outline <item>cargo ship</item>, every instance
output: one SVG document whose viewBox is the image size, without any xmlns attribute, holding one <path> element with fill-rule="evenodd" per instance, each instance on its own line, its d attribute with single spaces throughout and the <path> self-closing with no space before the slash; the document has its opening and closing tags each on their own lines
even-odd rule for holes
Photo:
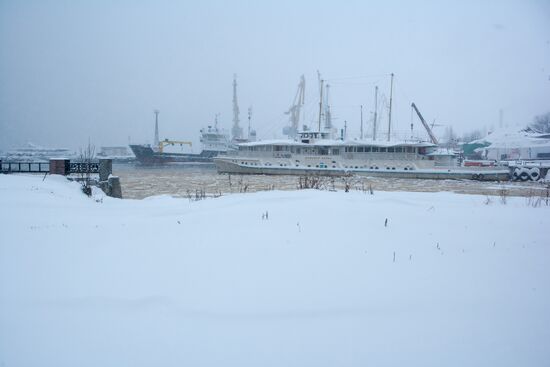
<svg viewBox="0 0 550 367">
<path fill-rule="evenodd" d="M 213 158 L 221 155 L 225 155 L 232 146 L 226 134 L 218 128 L 217 124 L 200 130 L 201 134 L 200 141 L 202 145 L 202 150 L 200 153 L 166 152 L 167 147 L 187 146 L 192 147 L 192 143 L 188 141 L 179 141 L 166 139 L 159 141 L 155 144 L 129 145 L 138 162 L 143 165 L 160 165 L 172 163 L 202 164 L 213 165 Z M 156 128 L 155 139 L 157 141 L 158 133 Z"/>
</svg>

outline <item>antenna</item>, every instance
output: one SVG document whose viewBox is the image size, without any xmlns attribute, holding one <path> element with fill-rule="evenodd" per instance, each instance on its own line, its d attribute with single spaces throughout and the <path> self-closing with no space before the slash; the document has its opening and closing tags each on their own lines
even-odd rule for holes
<svg viewBox="0 0 550 367">
<path fill-rule="evenodd" d="M 155 126 L 154 143 L 154 147 L 158 147 L 159 145 L 159 137 L 158 120 L 158 116 L 160 112 L 157 108 L 155 111 L 154 109 L 155 117 Z"/>
</svg>

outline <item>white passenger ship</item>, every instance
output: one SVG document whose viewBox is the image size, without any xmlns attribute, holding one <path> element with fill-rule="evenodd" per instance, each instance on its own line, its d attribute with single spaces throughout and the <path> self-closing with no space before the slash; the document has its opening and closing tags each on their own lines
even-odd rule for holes
<svg viewBox="0 0 550 367">
<path fill-rule="evenodd" d="M 306 130 L 298 133 L 296 139 L 259 141 L 238 144 L 238 150 L 228 152 L 226 156 L 220 156 L 213 158 L 219 173 L 291 175 L 318 175 L 337 176 L 353 174 L 407 178 L 445 179 L 510 180 L 510 170 L 506 167 L 464 167 L 460 165 L 455 154 L 449 150 L 439 148 L 438 141 L 414 103 L 410 106 L 415 110 L 432 142 L 412 139 L 408 141 L 391 141 L 391 115 L 393 80 L 394 75 L 390 74 L 391 78 L 387 141 L 375 140 L 376 132 L 376 111 L 375 113 L 372 140 L 348 140 L 342 129 L 340 139 L 334 139 L 330 130 L 331 123 L 325 123 L 325 131 L 321 128 L 324 80 L 320 79 L 319 117 L 317 130 Z M 290 111 L 299 110 L 303 101 L 292 107 Z M 303 77 L 297 95 L 303 95 Z M 378 86 L 375 90 L 375 112 L 377 103 Z M 325 112 L 324 116 L 326 120 L 330 113 Z M 298 126 L 295 120 L 293 126 Z"/>
<path fill-rule="evenodd" d="M 440 148 L 435 144 L 423 141 L 388 141 L 331 139 L 330 133 L 321 131 L 302 131 L 296 140 L 268 140 L 238 144 L 238 150 L 229 153 L 225 156 L 217 156 L 214 160 L 219 173 L 244 174 L 299 175 L 320 175 L 337 176 L 351 174 L 405 178 L 448 179 L 507 180 L 511 177 L 507 167 L 461 167 L 455 154 L 449 150 Z"/>
</svg>

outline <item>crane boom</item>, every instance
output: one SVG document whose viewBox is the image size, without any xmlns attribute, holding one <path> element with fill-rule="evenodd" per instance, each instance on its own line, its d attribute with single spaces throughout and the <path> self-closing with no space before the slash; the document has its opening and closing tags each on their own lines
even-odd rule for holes
<svg viewBox="0 0 550 367">
<path fill-rule="evenodd" d="M 438 139 L 437 139 L 429 126 L 425 121 L 422 115 L 418 109 L 414 102 L 411 105 L 413 109 L 414 109 L 422 123 L 428 134 L 432 142 L 437 145 L 438 144 Z"/>
<path fill-rule="evenodd" d="M 164 140 L 159 142 L 158 148 L 161 153 L 163 152 L 165 146 L 170 145 L 170 146 L 179 145 L 181 146 L 185 144 L 186 145 L 190 145 L 188 146 L 192 147 L 192 142 L 184 141 L 175 141 L 166 139 Z"/>
</svg>

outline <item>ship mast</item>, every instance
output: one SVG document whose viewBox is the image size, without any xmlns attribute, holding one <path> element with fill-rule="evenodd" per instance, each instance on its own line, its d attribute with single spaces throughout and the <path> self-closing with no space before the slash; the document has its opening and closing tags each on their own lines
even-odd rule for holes
<svg viewBox="0 0 550 367">
<path fill-rule="evenodd" d="M 378 90 L 378 86 L 375 86 L 375 93 L 374 108 L 374 112 L 373 131 L 373 141 L 376 140 L 377 119 L 377 106 Z"/>
<path fill-rule="evenodd" d="M 325 111 L 325 129 L 329 130 L 332 129 L 332 121 L 329 101 L 330 89 L 330 84 L 326 83 L 325 103 L 324 109 Z"/>
<path fill-rule="evenodd" d="M 251 105 L 248 109 L 248 130 L 247 137 L 250 142 L 251 126 L 251 119 L 252 111 L 252 107 Z"/>
<path fill-rule="evenodd" d="M 363 105 L 360 105 L 360 138 L 362 141 L 363 137 Z"/>
<path fill-rule="evenodd" d="M 234 74 L 233 85 L 233 123 L 232 132 L 233 140 L 240 139 L 242 138 L 242 129 L 239 125 L 239 110 L 237 96 L 237 87 L 236 74 Z"/>
<path fill-rule="evenodd" d="M 320 89 L 320 93 L 319 108 L 318 127 L 318 131 L 321 132 L 321 128 L 322 110 L 323 90 L 323 86 L 324 82 L 321 78 L 319 71 L 318 74 Z"/>
<path fill-rule="evenodd" d="M 159 110 L 154 110 L 155 116 L 155 128 L 154 141 L 153 145 L 154 147 L 158 147 L 159 145 L 159 137 L 158 120 L 158 116 L 160 112 Z"/>
<path fill-rule="evenodd" d="M 391 123 L 392 105 L 392 101 L 393 85 L 393 81 L 394 75 L 395 74 L 391 73 L 390 93 L 389 109 L 388 126 L 388 135 L 387 140 L 390 141 L 391 131 Z"/>
</svg>

